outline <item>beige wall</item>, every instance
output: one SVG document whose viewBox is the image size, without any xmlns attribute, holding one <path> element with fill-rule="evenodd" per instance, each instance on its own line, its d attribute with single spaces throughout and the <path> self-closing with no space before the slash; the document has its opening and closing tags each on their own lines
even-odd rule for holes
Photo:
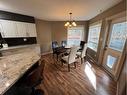
<svg viewBox="0 0 127 95">
<path fill-rule="evenodd" d="M 66 27 L 63 25 L 67 22 L 61 21 L 54 21 L 56 22 L 52 22 L 52 40 L 54 41 L 58 41 L 59 43 L 63 40 L 67 40 L 67 27 Z M 84 41 L 88 40 L 87 39 L 87 32 L 88 22 L 84 21 L 76 21 L 77 25 L 81 25 L 84 26 Z"/>
<path fill-rule="evenodd" d="M 52 41 L 58 41 L 59 45 L 62 40 L 67 40 L 67 27 L 66 27 L 63 25 L 67 22 L 61 21 L 47 21 L 36 19 L 37 36 L 37 37 L 37 40 L 38 42 L 41 46 L 41 52 L 44 53 L 51 52 L 52 48 L 51 50 L 51 45 Z M 77 21 L 77 23 L 76 21 L 77 25 L 83 25 L 84 27 L 84 39 L 86 42 L 87 37 L 86 39 L 87 35 L 87 29 L 88 23 L 84 21 Z"/>
<path fill-rule="evenodd" d="M 60 21 L 56 22 L 51 22 L 52 24 L 52 41 L 58 41 L 59 43 L 63 40 L 66 40 L 67 38 L 67 30 L 65 26 L 64 28 L 64 22 Z"/>
<path fill-rule="evenodd" d="M 119 78 L 117 85 L 117 95 L 126 95 L 127 93 L 126 94 L 126 89 L 127 83 L 126 85 L 127 79 L 126 81 L 127 77 L 127 69 L 126 71 L 127 65 L 127 58 L 125 58 L 124 64 Z M 127 56 L 127 55 L 126 54 L 126 56 Z"/>
<path fill-rule="evenodd" d="M 105 20 L 106 18 L 117 14 L 122 12 L 126 10 L 126 9 L 125 5 L 126 7 L 125 3 L 126 4 L 125 0 L 123 0 L 123 1 L 111 8 L 98 15 L 90 20 L 89 19 L 89 24 L 90 24 L 97 21 L 102 20 L 102 27 L 100 37 L 100 38 L 104 39 L 101 41 L 100 39 L 99 42 L 98 51 L 96 52 L 90 49 L 87 50 L 89 55 L 94 59 L 97 64 L 101 64 L 102 62 L 103 56 L 103 52 L 102 45 L 104 45 L 104 42 L 105 38 L 104 40 L 105 34 L 106 25 Z"/>
<path fill-rule="evenodd" d="M 51 50 L 51 43 L 52 41 L 51 36 L 52 38 L 51 34 L 52 36 L 51 29 L 51 23 L 50 22 L 37 19 L 36 18 L 36 22 L 37 36 L 37 40 L 38 42 L 41 46 L 41 52 L 43 53 L 52 51 Z"/>
<path fill-rule="evenodd" d="M 122 0 L 120 3 L 112 7 L 100 14 L 90 20 L 90 23 L 92 23 L 96 21 L 104 19 L 110 16 L 112 16 L 126 10 L 126 0 Z"/>
</svg>

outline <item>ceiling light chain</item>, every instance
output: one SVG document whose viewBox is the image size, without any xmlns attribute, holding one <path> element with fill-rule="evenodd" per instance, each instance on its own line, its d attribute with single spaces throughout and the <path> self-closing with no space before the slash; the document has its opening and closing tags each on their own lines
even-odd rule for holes
<svg viewBox="0 0 127 95">
<path fill-rule="evenodd" d="M 68 13 L 70 14 L 70 21 L 72 21 L 72 13 Z"/>
</svg>

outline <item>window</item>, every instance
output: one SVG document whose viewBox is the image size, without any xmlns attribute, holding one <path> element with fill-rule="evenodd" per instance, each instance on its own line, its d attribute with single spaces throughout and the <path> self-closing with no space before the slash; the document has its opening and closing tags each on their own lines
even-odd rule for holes
<svg viewBox="0 0 127 95">
<path fill-rule="evenodd" d="M 98 24 L 90 25 L 89 30 L 88 43 L 88 47 L 95 51 L 97 51 L 99 39 L 101 27 L 101 23 L 96 23 Z"/>
<path fill-rule="evenodd" d="M 107 66 L 110 68 L 112 68 L 115 63 L 116 63 L 117 60 L 118 59 L 110 55 L 108 55 L 107 58 Z"/>
<path fill-rule="evenodd" d="M 121 23 L 116 23 L 112 25 L 112 34 L 111 35 L 109 47 L 116 50 L 121 51 L 122 51 L 124 46 L 127 35 L 127 22 L 119 22 Z"/>
<path fill-rule="evenodd" d="M 68 35 L 67 40 L 68 38 L 67 44 L 70 46 L 76 45 L 76 46 L 80 45 L 80 41 L 83 40 L 84 40 L 84 27 L 70 27 L 72 28 L 68 28 Z"/>
</svg>

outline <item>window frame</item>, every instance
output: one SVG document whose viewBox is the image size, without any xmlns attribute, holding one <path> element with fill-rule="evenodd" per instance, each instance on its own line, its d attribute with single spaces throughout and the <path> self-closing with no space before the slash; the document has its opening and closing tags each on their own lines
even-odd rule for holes
<svg viewBox="0 0 127 95">
<path fill-rule="evenodd" d="M 89 24 L 88 31 L 88 46 L 86 46 L 96 52 L 98 51 L 99 41 L 100 43 L 100 38 L 102 27 L 102 20 Z M 97 48 L 95 49 L 91 47 L 89 47 L 89 37 L 90 31 L 90 27 L 98 27 L 99 26 L 100 27 L 99 36 L 97 44 Z"/>
<path fill-rule="evenodd" d="M 112 19 L 110 26 L 110 31 L 112 31 L 113 27 L 114 24 L 123 23 L 121 22 L 126 22 L 127 24 L 127 21 L 125 21 L 125 17 L 120 18 Z M 110 41 L 112 34 L 111 32 L 109 35 L 110 36 L 108 40 L 110 50 L 111 49 L 112 49 L 116 50 L 120 52 L 122 52 L 122 51 L 124 47 L 123 45 L 122 50 L 117 49 L 112 47 L 110 47 L 111 42 Z M 127 37 L 126 34 L 125 37 Z M 125 42 L 126 42 L 126 41 L 125 40 Z"/>
<path fill-rule="evenodd" d="M 69 36 L 68 38 L 69 28 L 71 30 L 71 28 L 73 29 L 72 30 L 75 29 L 81 28 L 79 29 L 83 30 L 81 35 L 82 37 L 81 36 L 81 41 L 83 41 L 85 36 L 84 34 L 85 28 L 83 25 L 79 25 L 74 27 L 73 27 L 68 27 L 67 30 L 67 42 L 68 42 Z M 68 43 L 67 43 L 67 44 L 68 44 Z"/>
</svg>

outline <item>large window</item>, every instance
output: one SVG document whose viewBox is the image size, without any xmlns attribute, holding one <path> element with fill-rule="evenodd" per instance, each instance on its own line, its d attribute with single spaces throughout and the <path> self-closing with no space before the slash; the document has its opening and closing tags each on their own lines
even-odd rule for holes
<svg viewBox="0 0 127 95">
<path fill-rule="evenodd" d="M 101 22 L 98 22 L 98 23 L 90 25 L 89 30 L 88 43 L 88 47 L 95 51 L 97 51 L 99 39 L 101 27 Z"/>
<path fill-rule="evenodd" d="M 126 40 L 127 34 L 127 22 L 118 22 L 120 23 L 116 23 L 112 24 L 112 31 L 110 40 L 109 47 L 116 50 L 121 51 L 123 50 L 124 44 Z"/>
<path fill-rule="evenodd" d="M 70 46 L 77 45 L 75 46 L 80 45 L 80 41 L 83 40 L 84 40 L 84 27 L 80 26 L 82 27 L 74 27 L 68 28 L 68 33 L 67 31 L 68 35 L 68 38 L 67 36 L 68 42 L 67 44 Z"/>
</svg>

